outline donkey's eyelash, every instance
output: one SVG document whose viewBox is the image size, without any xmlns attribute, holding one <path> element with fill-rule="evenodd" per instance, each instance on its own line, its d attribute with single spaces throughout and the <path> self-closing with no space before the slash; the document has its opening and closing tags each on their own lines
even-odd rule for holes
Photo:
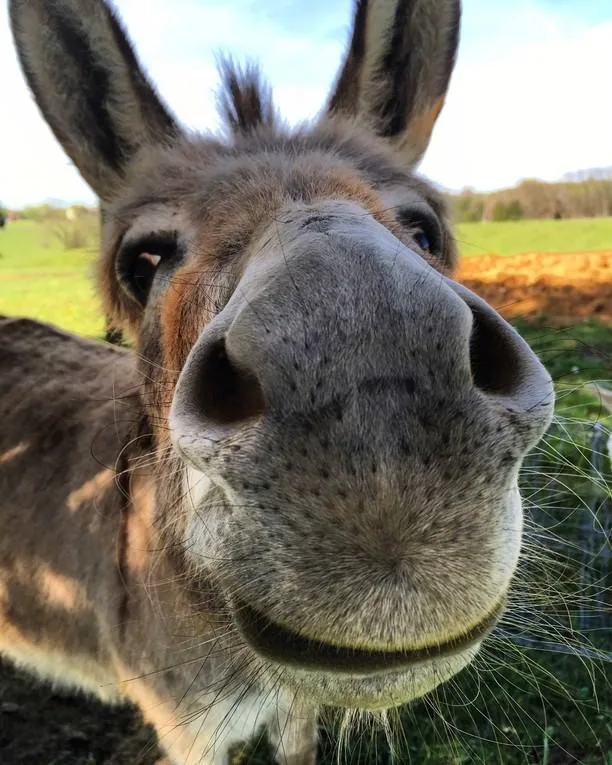
<svg viewBox="0 0 612 765">
<path fill-rule="evenodd" d="M 176 258 L 179 251 L 178 240 L 178 234 L 175 230 L 150 233 L 143 237 L 128 239 L 121 244 L 116 258 L 116 270 L 118 278 L 123 287 L 141 304 L 145 304 L 156 273 L 161 264 L 168 262 Z"/>
<path fill-rule="evenodd" d="M 440 224 L 434 215 L 425 213 L 422 209 L 402 208 L 397 211 L 396 217 L 399 223 L 404 227 L 413 231 L 418 245 L 423 249 L 434 254 L 438 254 L 442 251 L 443 245 L 443 236 Z M 426 246 L 422 245 L 426 242 Z"/>
</svg>

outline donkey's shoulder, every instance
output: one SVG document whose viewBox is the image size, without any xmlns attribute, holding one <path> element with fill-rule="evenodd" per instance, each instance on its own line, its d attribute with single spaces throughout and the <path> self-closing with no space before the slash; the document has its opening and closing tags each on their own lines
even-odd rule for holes
<svg viewBox="0 0 612 765">
<path fill-rule="evenodd" d="M 120 370 L 121 377 L 133 375 L 131 354 L 125 350 L 101 341 L 87 339 L 65 331 L 55 326 L 28 318 L 0 316 L 0 390 L 17 385 L 47 385 L 55 381 L 58 386 L 72 385 L 81 386 L 92 382 L 103 369 Z"/>
<path fill-rule="evenodd" d="M 95 420 L 109 416 L 103 411 L 110 407 L 116 410 L 118 403 L 127 403 L 137 387 L 137 374 L 134 356 L 130 352 L 100 341 L 90 340 L 64 331 L 54 326 L 27 318 L 19 318 L 0 316 L 0 410 L 3 422 L 3 431 L 8 430 L 10 421 L 17 427 L 34 418 L 39 426 L 57 423 L 60 411 L 63 418 Z"/>
<path fill-rule="evenodd" d="M 39 359 L 44 359 L 49 363 L 69 364 L 72 368 L 75 362 L 90 363 L 95 359 L 101 362 L 115 360 L 118 354 L 126 355 L 125 350 L 100 341 L 90 340 L 65 331 L 53 325 L 29 318 L 13 317 L 0 315 L 0 360 L 3 377 L 10 368 L 5 365 L 17 359 L 34 364 Z"/>
</svg>

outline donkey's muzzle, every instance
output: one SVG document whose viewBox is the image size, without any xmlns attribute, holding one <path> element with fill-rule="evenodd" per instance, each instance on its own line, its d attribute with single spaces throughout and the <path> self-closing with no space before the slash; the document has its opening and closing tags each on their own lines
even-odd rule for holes
<svg viewBox="0 0 612 765">
<path fill-rule="evenodd" d="M 380 392 L 379 400 L 396 396 L 398 379 L 424 416 L 436 423 L 441 400 L 448 409 L 467 397 L 477 401 L 483 417 L 498 419 L 505 427 L 510 412 L 522 434 L 521 451 L 536 442 L 549 422 L 553 398 L 550 376 L 518 333 L 479 297 L 434 270 L 419 255 L 398 241 L 386 228 L 361 213 L 347 213 L 322 233 L 287 224 L 287 231 L 269 237 L 269 243 L 250 262 L 228 304 L 205 329 L 186 362 L 174 396 L 171 419 L 174 437 L 184 456 L 202 470 L 202 457 L 210 448 L 266 419 L 278 421 L 294 415 L 313 418 L 352 397 Z M 359 423 L 364 438 L 380 421 L 386 405 L 382 402 L 379 413 L 371 412 L 378 423 Z"/>
</svg>

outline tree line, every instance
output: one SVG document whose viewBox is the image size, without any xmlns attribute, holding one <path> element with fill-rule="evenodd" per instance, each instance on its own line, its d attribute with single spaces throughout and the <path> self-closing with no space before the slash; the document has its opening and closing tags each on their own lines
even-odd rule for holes
<svg viewBox="0 0 612 765">
<path fill-rule="evenodd" d="M 612 216 L 612 178 L 577 181 L 565 181 L 550 183 L 535 179 L 526 179 L 515 187 L 489 192 L 477 192 L 468 188 L 458 193 L 446 193 L 451 204 L 456 222 L 507 221 L 524 219 L 605 217 Z M 72 221 L 77 223 L 69 228 L 68 235 L 60 227 L 59 234 L 75 242 L 64 242 L 69 246 L 83 246 L 92 242 L 96 235 L 98 210 L 74 204 L 70 209 L 74 214 Z M 66 220 L 65 210 L 47 204 L 25 207 L 18 213 L 21 218 L 31 219 L 48 224 Z M 78 234 L 71 236 L 78 229 Z"/>
<path fill-rule="evenodd" d="M 515 187 L 487 193 L 476 192 L 470 189 L 464 189 L 461 193 L 448 193 L 454 213 L 454 219 L 459 222 L 499 221 L 546 218 L 575 218 L 612 216 L 612 179 L 592 179 L 579 182 L 572 181 L 549 183 L 534 179 L 528 179 L 523 181 Z"/>
</svg>

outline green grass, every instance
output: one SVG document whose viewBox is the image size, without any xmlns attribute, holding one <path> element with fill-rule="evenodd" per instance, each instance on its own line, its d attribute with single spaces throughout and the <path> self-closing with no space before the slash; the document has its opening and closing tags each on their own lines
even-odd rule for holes
<svg viewBox="0 0 612 765">
<path fill-rule="evenodd" d="M 65 251 L 43 225 L 32 221 L 19 221 L 8 225 L 0 233 L 0 313 L 21 316 L 29 316 L 56 324 L 68 330 L 91 336 L 102 335 L 104 325 L 99 304 L 95 295 L 90 276 L 95 253 L 81 249 Z"/>
<path fill-rule="evenodd" d="M 586 668 L 577 668 L 578 661 L 574 657 L 512 655 L 506 667 L 492 672 L 480 661 L 481 671 L 467 670 L 432 694 L 428 700 L 419 701 L 402 710 L 393 721 L 391 737 L 396 754 L 392 757 L 385 731 L 367 726 L 346 745 L 340 758 L 341 765 L 562 765 L 604 765 L 612 755 L 612 706 L 609 699 L 597 699 Z M 270 765 L 269 751 L 264 741 L 250 743 L 233 758 L 232 765 Z M 322 724 L 322 765 L 337 765 L 337 723 L 330 721 Z M 496 659 L 504 658 L 500 649 L 495 652 Z"/>
<path fill-rule="evenodd" d="M 612 385 L 612 328 L 594 319 L 586 321 L 567 327 L 550 327 L 544 320 L 531 323 L 518 319 L 512 323 L 535 351 L 546 366 L 555 382 L 557 397 L 557 413 L 564 417 L 580 420 L 605 420 L 606 416 L 597 400 L 589 390 L 585 383 L 598 380 L 608 386 Z"/>
<path fill-rule="evenodd" d="M 64 250 L 57 238 L 53 236 L 53 226 L 27 220 L 10 223 L 0 231 L 0 273 L 11 271 L 57 271 L 74 270 L 84 273 L 90 268 L 96 253 L 92 250 L 79 249 Z"/>
<path fill-rule="evenodd" d="M 422 765 L 570 765 L 612 765 L 612 693 L 604 668 L 593 661 L 541 651 L 508 654 L 508 647 L 494 642 L 478 663 L 481 672 L 468 669 L 426 701 L 419 701 L 401 712 L 401 722 L 396 727 L 397 759 L 391 757 L 384 732 L 368 730 L 351 740 L 343 760 L 351 765 Z M 93 256 L 85 250 L 64 252 L 58 245 L 45 240 L 39 224 L 20 222 L 0 231 L 0 313 L 27 315 L 50 321 L 86 335 L 101 336 L 103 323 L 88 277 Z M 585 387 L 585 381 L 612 378 L 612 329 L 593 320 L 563 329 L 548 328 L 545 323 L 515 322 L 518 329 L 538 353 L 555 379 L 558 397 L 558 412 L 563 418 L 596 420 L 603 417 L 595 399 Z M 530 251 L 576 251 L 612 248 L 612 219 L 581 221 L 531 221 L 512 223 L 459 225 L 458 234 L 464 254 L 487 252 L 509 254 Z M 573 469 L 561 471 L 566 492 L 556 499 L 569 515 L 575 511 L 576 495 L 590 492 L 580 443 L 554 443 Z M 265 743 L 250 745 L 235 756 L 233 765 L 269 765 Z M 323 763 L 333 765 L 338 731 L 332 721 L 323 732 Z M 601 636 L 601 647 L 611 650 L 609 637 Z M 580 582 L 572 582 L 577 592 Z"/>
<path fill-rule="evenodd" d="M 593 218 L 589 219 L 544 220 L 528 220 L 513 222 L 499 222 L 465 223 L 457 225 L 455 231 L 462 257 L 487 253 L 495 253 L 501 255 L 511 255 L 529 252 L 571 252 L 605 250 L 612 250 L 612 218 Z"/>
</svg>

